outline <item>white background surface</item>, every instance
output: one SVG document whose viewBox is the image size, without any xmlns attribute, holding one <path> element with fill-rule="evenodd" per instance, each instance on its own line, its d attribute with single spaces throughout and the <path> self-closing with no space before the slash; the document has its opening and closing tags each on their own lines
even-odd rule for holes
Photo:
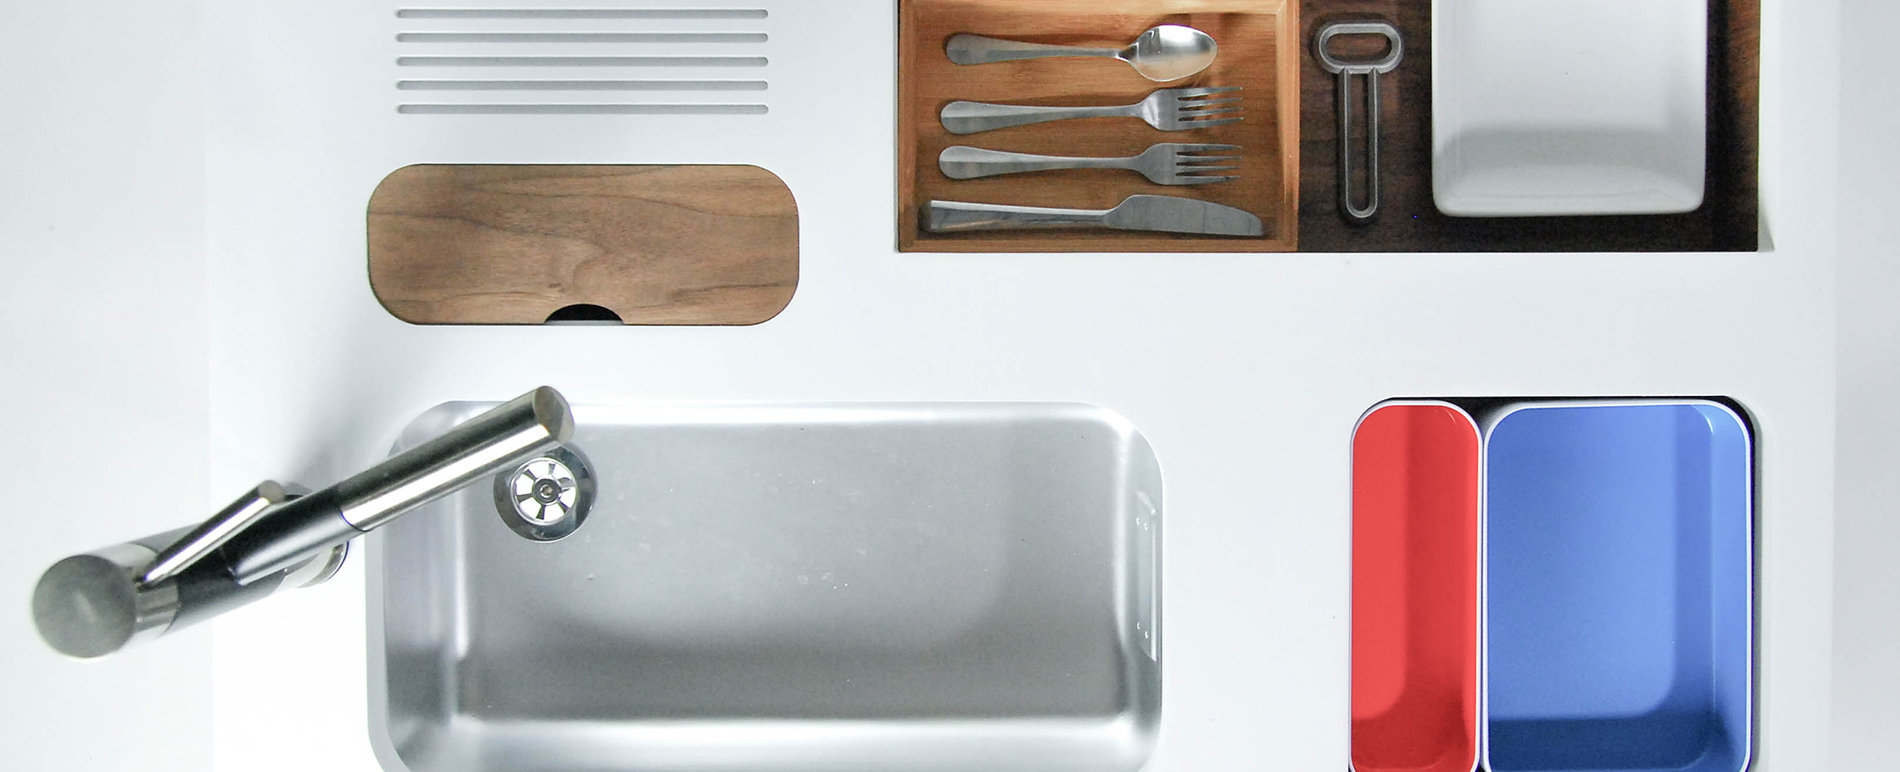
<svg viewBox="0 0 1900 772">
<path fill-rule="evenodd" d="M 195 1 L 115 2 L 107 14 L 95 4 L 9 2 L 0 23 L 0 185 L 0 401 L 12 407 L 0 456 L 7 478 L 48 495 L 11 500 L 6 556 L 0 559 L 0 768 L 11 770 L 124 770 L 153 757 L 156 770 L 205 770 L 211 762 L 211 633 L 204 629 L 182 632 L 176 643 L 90 664 L 65 660 L 40 643 L 28 616 L 28 601 L 40 571 L 65 555 L 169 529 L 206 515 L 208 468 L 209 393 L 201 22 Z"/>
<path fill-rule="evenodd" d="M 1894 99 L 1899 71 L 1886 32 L 1900 27 L 1900 4 L 1878 0 L 1855 0 L 1844 7 L 1841 203 L 1842 235 L 1840 255 L 1837 494 L 1834 687 L 1835 769 L 1870 770 L 1892 767 L 1900 716 L 1900 562 L 1893 554 L 1900 545 L 1900 410 L 1895 404 L 1900 392 L 1900 219 L 1893 217 L 1894 181 L 1900 178 L 1900 108 Z"/>
<path fill-rule="evenodd" d="M 1724 394 L 1755 411 L 1762 444 L 1762 770 L 1823 769 L 1832 728 L 1842 759 L 1872 759 L 1873 727 L 1893 724 L 1895 609 L 1894 527 L 1877 516 L 1894 491 L 1872 454 L 1898 413 L 1884 397 L 1896 374 L 1888 182 L 1895 177 L 1890 99 L 1849 100 L 1843 131 L 1839 95 L 1889 95 L 1897 66 L 1880 61 L 1869 20 L 1896 15 L 1877 0 L 1767 2 L 1763 185 L 1777 251 L 1758 255 L 1326 256 L 898 256 L 891 251 L 892 9 L 886 2 L 764 3 L 772 9 L 772 114 L 761 119 L 580 119 L 563 132 L 507 119 L 448 124 L 392 114 L 387 7 L 362 2 L 163 1 L 18 9 L 0 34 L 10 118 L 0 124 L 6 402 L 21 410 L 0 469 L 47 469 L 83 505 L 51 511 L 16 502 L 21 545 L 0 566 L 0 706 L 8 769 L 375 770 L 365 733 L 361 565 L 322 589 L 282 597 L 112 661 L 74 664 L 45 653 L 28 626 L 24 606 L 36 574 L 58 556 L 186 523 L 263 476 L 323 484 L 380 456 L 409 417 L 448 398 L 503 398 L 545 381 L 583 402 L 666 400 L 1083 400 L 1122 411 L 1154 442 L 1168 478 L 1167 659 L 1163 738 L 1151 770 L 1336 769 L 1346 750 L 1347 434 L 1361 410 L 1384 396 L 1451 394 Z M 771 323 L 749 329 L 421 328 L 398 323 L 375 304 L 363 279 L 363 201 L 384 172 L 420 161 L 756 162 L 784 176 L 801 203 L 803 278 L 792 307 Z M 1834 566 L 1836 307 L 1841 311 L 1841 554 Z M 1867 62 L 1841 70 L 1841 19 Z M 527 343 L 548 360 L 527 368 L 504 357 Z M 1842 577 L 1836 637 L 1830 581 Z M 16 491 L 43 478 L 14 474 Z"/>
</svg>

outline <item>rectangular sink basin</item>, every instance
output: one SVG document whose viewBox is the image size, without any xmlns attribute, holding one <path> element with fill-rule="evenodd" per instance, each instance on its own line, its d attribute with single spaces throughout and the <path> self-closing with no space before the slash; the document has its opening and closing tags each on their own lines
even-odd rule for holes
<svg viewBox="0 0 1900 772">
<path fill-rule="evenodd" d="M 1160 469 L 1150 446 L 1125 418 L 1082 404 L 942 404 L 575 408 L 575 441 L 597 483 L 597 499 L 581 528 L 560 541 L 533 542 L 504 525 L 492 486 L 477 484 L 367 536 L 371 736 L 380 760 L 392 772 L 680 770 L 732 772 L 902 770 L 1133 772 L 1144 765 L 1153 747 L 1160 710 Z M 403 432 L 397 449 L 413 446 L 492 405 L 451 402 L 425 413 Z"/>
</svg>

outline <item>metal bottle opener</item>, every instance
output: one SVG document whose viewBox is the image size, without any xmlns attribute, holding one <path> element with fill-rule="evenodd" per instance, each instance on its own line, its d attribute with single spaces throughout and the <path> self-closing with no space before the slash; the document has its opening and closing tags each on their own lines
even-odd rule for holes
<svg viewBox="0 0 1900 772">
<path fill-rule="evenodd" d="M 1371 222 L 1379 207 L 1379 146 L 1381 109 L 1380 105 L 1379 76 L 1396 68 L 1402 59 L 1403 45 L 1400 32 L 1388 22 L 1336 22 L 1323 26 L 1316 35 L 1315 52 L 1323 69 L 1336 75 L 1338 84 L 1339 144 L 1338 182 L 1340 210 L 1353 222 L 1363 224 Z M 1352 79 L 1353 75 L 1364 75 L 1367 83 L 1368 147 L 1366 204 L 1363 208 L 1357 205 L 1351 187 L 1351 156 L 1350 129 L 1352 125 Z M 1374 34 L 1386 36 L 1390 44 L 1387 53 L 1378 60 L 1349 62 L 1336 59 L 1328 50 L 1333 37 L 1353 34 Z"/>
</svg>

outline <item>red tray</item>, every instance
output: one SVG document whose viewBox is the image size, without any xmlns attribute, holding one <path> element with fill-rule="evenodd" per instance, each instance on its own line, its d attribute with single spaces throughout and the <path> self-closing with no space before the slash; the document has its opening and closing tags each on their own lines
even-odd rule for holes
<svg viewBox="0 0 1900 772">
<path fill-rule="evenodd" d="M 1477 767 L 1478 743 L 1481 443 L 1476 423 L 1459 407 L 1441 402 L 1387 402 L 1363 416 L 1353 438 L 1353 495 L 1351 765 L 1356 772 L 1469 772 Z"/>
</svg>

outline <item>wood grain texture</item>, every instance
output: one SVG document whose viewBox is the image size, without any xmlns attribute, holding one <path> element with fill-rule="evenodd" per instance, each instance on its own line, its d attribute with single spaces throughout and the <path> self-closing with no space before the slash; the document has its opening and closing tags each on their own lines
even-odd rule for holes
<svg viewBox="0 0 1900 772">
<path fill-rule="evenodd" d="M 1284 0 L 900 0 L 898 238 L 900 251 L 957 252 L 1232 252 L 1289 251 L 1297 247 L 1299 179 L 1299 59 L 1297 2 Z M 920 210 L 931 199 L 1034 206 L 1107 209 L 1138 193 L 1194 198 L 1234 206 L 1261 216 L 1267 235 L 1253 239 L 1095 230 L 1083 231 L 932 234 L 921 231 Z M 944 131 L 937 117 L 942 105 L 955 100 L 1054 105 L 1130 104 L 1157 89 L 1192 86 L 1241 86 L 1245 121 L 1211 129 L 1161 132 L 1136 119 L 1108 118 L 1070 120 L 957 136 Z M 1055 155 L 1130 156 L 1160 142 L 1207 142 L 1240 145 L 1243 157 L 1239 181 L 1197 186 L 1159 186 L 1130 171 L 1075 170 L 953 181 L 940 173 L 936 156 L 951 145 Z M 1212 35 L 1221 48 L 1215 64 L 1195 77 L 1161 84 L 1146 80 L 1125 63 L 1106 59 L 1055 58 L 966 66 L 953 65 L 942 50 L 949 36 L 964 32 L 1054 44 L 1122 47 L 1152 26 L 1171 23 L 1191 26 Z"/>
<path fill-rule="evenodd" d="M 1470 252 L 1753 251 L 1758 250 L 1759 0 L 1710 0 L 1708 77 L 1708 138 L 1704 204 L 1696 211 L 1678 215 L 1504 218 L 1453 218 L 1438 213 L 1432 193 L 1432 3 L 1428 0 L 1303 0 L 1302 119 L 1301 252 Z M 1379 217 L 1371 226 L 1352 225 L 1337 211 L 1337 101 L 1335 76 L 1321 70 L 1312 51 L 1313 36 L 1327 23 L 1356 19 L 1384 20 L 1397 26 L 1405 41 L 1404 59 L 1396 71 L 1381 77 L 1384 122 L 1381 133 L 1382 204 Z M 1364 122 L 1356 122 L 1355 148 L 1364 147 Z M 1355 83 L 1355 95 L 1364 97 L 1363 83 Z"/>
<path fill-rule="evenodd" d="M 415 324 L 542 324 L 557 310 L 580 303 L 607 307 L 629 325 L 751 325 L 772 318 L 790 302 L 798 282 L 798 214 L 791 191 L 771 172 L 752 166 L 415 165 L 386 176 L 370 199 L 368 218 L 369 275 L 377 299 L 396 317 Z"/>
</svg>

